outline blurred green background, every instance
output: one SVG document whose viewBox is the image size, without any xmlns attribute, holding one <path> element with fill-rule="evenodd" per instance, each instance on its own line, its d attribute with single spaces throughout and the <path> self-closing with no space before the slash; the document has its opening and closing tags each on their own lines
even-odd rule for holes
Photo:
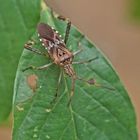
<svg viewBox="0 0 140 140">
<path fill-rule="evenodd" d="M 140 69 L 140 54 L 139 56 L 140 48 L 140 1 L 138 0 L 113 0 L 115 1 L 110 0 L 104 1 L 98 0 L 88 0 L 84 1 L 78 0 L 72 0 L 68 1 L 62 0 L 57 1 L 47 0 L 47 3 L 58 13 L 65 16 L 70 18 L 73 24 L 75 25 L 86 35 L 93 41 L 94 41 L 99 48 L 108 56 L 118 72 L 128 91 L 136 110 L 138 121 L 139 129 L 140 131 L 140 109 L 139 111 L 140 103 L 140 90 L 139 85 L 140 73 L 139 75 Z M 11 122 L 9 126 L 9 120 L 5 125 L 1 125 L 0 132 L 0 139 L 5 140 L 11 140 Z M 34 31 L 30 31 L 27 36 L 29 36 Z M 23 34 L 19 37 L 25 37 L 25 41 L 27 39 Z M 22 51 L 20 49 L 18 57 Z M 38 9 L 33 9 L 34 12 Z M 30 26 L 33 28 L 35 25 Z M 24 40 L 23 43 L 24 45 Z"/>
</svg>

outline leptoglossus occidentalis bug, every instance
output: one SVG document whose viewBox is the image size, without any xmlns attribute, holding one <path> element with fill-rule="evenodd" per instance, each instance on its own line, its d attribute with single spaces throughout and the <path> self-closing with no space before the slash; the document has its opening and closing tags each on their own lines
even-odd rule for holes
<svg viewBox="0 0 140 140">
<path fill-rule="evenodd" d="M 88 63 L 96 59 L 98 59 L 98 57 L 93 58 L 85 61 L 75 62 L 73 62 L 73 58 L 82 51 L 82 48 L 79 46 L 80 49 L 77 51 L 73 53 L 67 48 L 66 47 L 66 46 L 69 36 L 71 26 L 71 22 L 67 19 L 61 16 L 58 16 L 58 19 L 65 21 L 67 21 L 67 25 L 65 35 L 64 41 L 61 37 L 57 31 L 46 23 L 39 23 L 37 27 L 38 34 L 40 41 L 42 45 L 46 50 L 46 52 L 42 52 L 39 50 L 32 47 L 35 43 L 35 42 L 30 40 L 27 44 L 25 44 L 24 48 L 29 50 L 40 55 L 44 55 L 48 54 L 52 60 L 52 63 L 47 64 L 43 66 L 38 67 L 32 66 L 26 68 L 22 71 L 25 71 L 29 69 L 34 69 L 39 70 L 46 69 L 50 66 L 54 64 L 55 64 L 61 67 L 64 71 L 64 73 L 68 75 L 72 79 L 72 83 L 70 97 L 68 102 L 68 106 L 70 104 L 72 97 L 74 94 L 75 80 L 81 80 L 91 85 L 97 86 L 110 89 L 110 88 L 97 84 L 94 79 L 85 80 L 81 78 L 78 77 L 75 72 L 72 65 L 75 64 L 81 64 Z M 62 74 L 61 72 L 58 80 L 58 84 L 56 93 L 54 101 L 57 98 L 58 94 L 58 90 L 61 79 Z"/>
</svg>

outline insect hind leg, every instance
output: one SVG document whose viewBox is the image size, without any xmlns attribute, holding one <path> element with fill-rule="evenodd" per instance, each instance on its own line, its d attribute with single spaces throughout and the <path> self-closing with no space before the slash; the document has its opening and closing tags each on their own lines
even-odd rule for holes
<svg viewBox="0 0 140 140">
<path fill-rule="evenodd" d="M 75 81 L 76 79 L 72 77 L 71 90 L 68 103 L 67 105 L 70 106 L 72 100 L 73 94 L 74 96 L 75 85 Z"/>
<path fill-rule="evenodd" d="M 54 98 L 51 102 L 51 104 L 55 102 L 56 102 L 57 99 L 59 95 L 59 89 L 62 77 L 62 69 L 59 75 L 58 81 L 56 89 L 56 94 L 55 92 Z"/>
</svg>

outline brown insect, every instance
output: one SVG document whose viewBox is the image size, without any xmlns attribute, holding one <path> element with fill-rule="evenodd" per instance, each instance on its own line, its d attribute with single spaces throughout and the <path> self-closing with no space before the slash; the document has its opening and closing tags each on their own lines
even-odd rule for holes
<svg viewBox="0 0 140 140">
<path fill-rule="evenodd" d="M 62 20 L 68 21 L 65 35 L 65 39 L 63 40 L 61 36 L 56 30 L 45 23 L 39 23 L 37 28 L 38 34 L 39 37 L 42 45 L 46 50 L 53 62 L 43 66 L 39 67 L 30 66 L 23 70 L 24 71 L 30 69 L 36 69 L 38 70 L 45 69 L 54 64 L 58 65 L 63 68 L 65 73 L 72 78 L 72 85 L 70 97 L 68 104 L 70 104 L 71 100 L 72 97 L 74 93 L 74 88 L 76 78 L 77 79 L 81 80 L 93 85 L 99 86 L 101 86 L 96 84 L 94 79 L 87 80 L 83 80 L 83 79 L 78 77 L 75 72 L 73 68 L 72 64 L 79 64 L 88 63 L 96 59 L 97 59 L 97 57 L 86 61 L 78 62 L 73 62 L 73 57 L 82 51 L 82 49 L 80 49 L 77 51 L 73 53 L 68 50 L 68 48 L 66 48 L 66 44 L 68 39 L 71 25 L 71 22 L 63 17 L 61 16 L 57 17 Z M 33 41 L 29 41 L 26 45 L 25 43 L 25 48 L 36 53 L 40 55 L 46 55 L 46 53 L 40 51 L 34 48 L 32 48 L 32 44 L 33 46 L 35 42 Z M 61 80 L 61 76 L 63 75 L 60 74 L 58 82 L 57 91 L 59 86 Z M 58 93 L 56 90 L 55 100 L 58 95 Z"/>
</svg>

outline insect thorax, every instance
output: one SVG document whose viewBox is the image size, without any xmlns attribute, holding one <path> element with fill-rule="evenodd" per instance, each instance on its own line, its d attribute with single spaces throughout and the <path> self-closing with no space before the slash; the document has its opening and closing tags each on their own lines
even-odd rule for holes
<svg viewBox="0 0 140 140">
<path fill-rule="evenodd" d="M 44 47 L 47 51 L 51 58 L 54 62 L 56 64 L 62 66 L 69 64 L 70 64 L 72 63 L 73 55 L 66 47 L 65 43 L 61 40 L 54 39 L 56 40 L 52 41 L 45 39 L 40 39 L 41 42 Z"/>
</svg>

